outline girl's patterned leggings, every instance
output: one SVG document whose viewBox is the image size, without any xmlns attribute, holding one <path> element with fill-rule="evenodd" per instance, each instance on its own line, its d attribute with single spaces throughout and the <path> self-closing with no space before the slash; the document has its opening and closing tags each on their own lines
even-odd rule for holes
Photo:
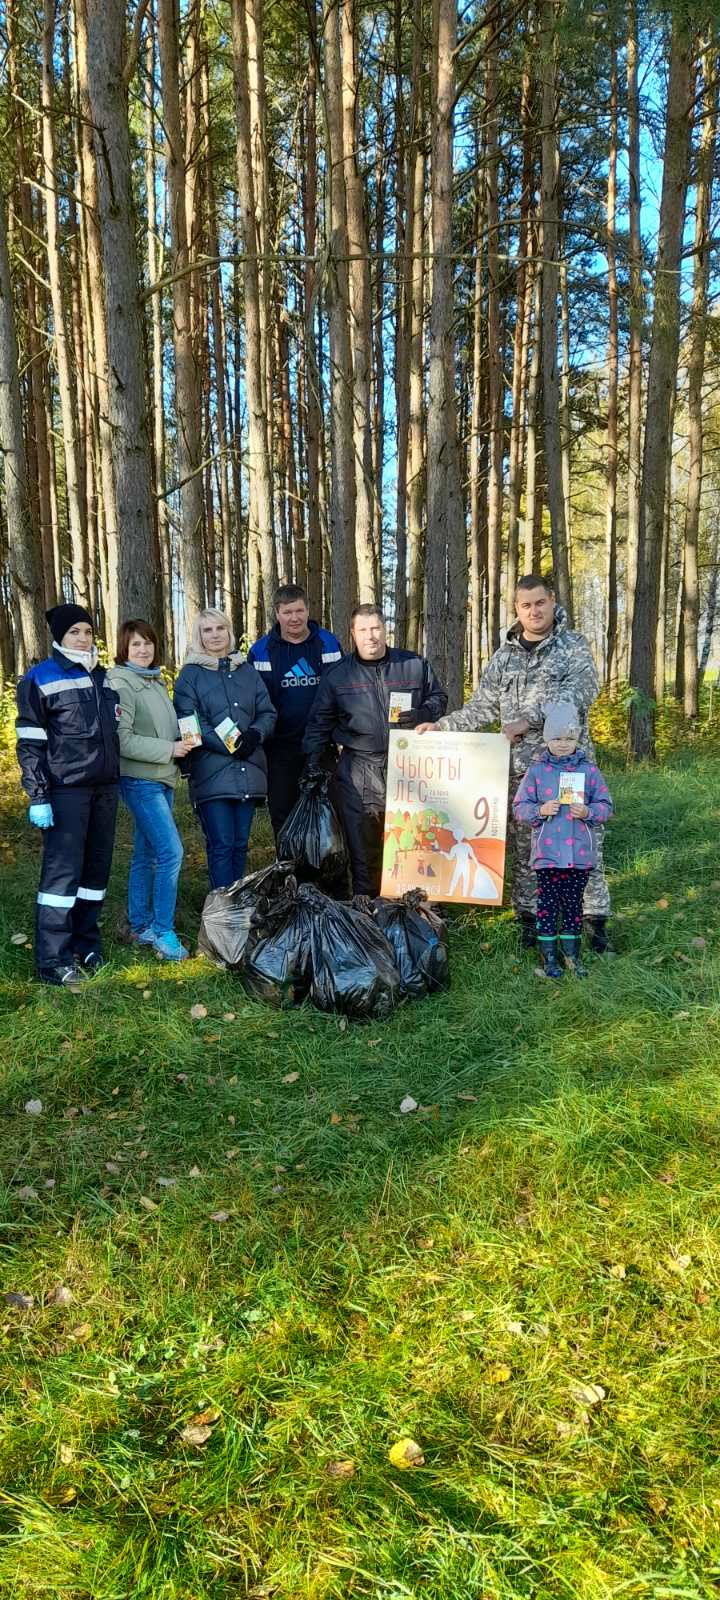
<svg viewBox="0 0 720 1600">
<path fill-rule="evenodd" d="M 538 935 L 547 938 L 558 934 L 560 921 L 565 934 L 574 936 L 582 933 L 583 899 L 590 872 L 586 869 L 571 868 L 565 869 L 542 868 L 537 870 L 537 903 L 536 922 Z"/>
</svg>

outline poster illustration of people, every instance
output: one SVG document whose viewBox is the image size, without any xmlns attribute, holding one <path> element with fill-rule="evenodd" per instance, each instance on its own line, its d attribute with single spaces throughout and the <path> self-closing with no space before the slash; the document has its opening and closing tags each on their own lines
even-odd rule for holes
<svg viewBox="0 0 720 1600">
<path fill-rule="evenodd" d="M 408 889 L 423 888 L 432 901 L 501 906 L 503 893 L 510 745 L 501 734 L 437 732 L 421 735 L 394 729 L 390 731 L 381 896 L 399 899 Z"/>
</svg>

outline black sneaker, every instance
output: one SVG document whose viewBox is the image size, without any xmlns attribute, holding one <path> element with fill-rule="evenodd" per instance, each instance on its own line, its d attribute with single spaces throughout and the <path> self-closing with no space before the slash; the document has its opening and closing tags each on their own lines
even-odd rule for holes
<svg viewBox="0 0 720 1600">
<path fill-rule="evenodd" d="M 38 981 L 55 986 L 59 986 L 74 992 L 78 992 L 82 983 L 82 975 L 76 965 L 64 965 L 45 968 L 38 971 Z"/>
<path fill-rule="evenodd" d="M 91 951 L 83 958 L 77 957 L 78 967 L 82 976 L 87 977 L 91 977 L 95 975 L 107 964 L 101 952 L 99 951 Z"/>
</svg>

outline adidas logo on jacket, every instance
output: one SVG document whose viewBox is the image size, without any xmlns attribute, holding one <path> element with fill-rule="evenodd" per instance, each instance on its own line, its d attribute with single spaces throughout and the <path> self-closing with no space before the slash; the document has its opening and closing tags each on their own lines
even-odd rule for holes
<svg viewBox="0 0 720 1600">
<path fill-rule="evenodd" d="M 307 722 L 322 675 L 342 660 L 342 649 L 335 635 L 310 620 L 308 637 L 298 644 L 283 640 L 278 623 L 251 647 L 247 659 L 262 676 L 278 715 L 274 736 L 275 741 L 298 743 L 302 740 Z"/>
</svg>

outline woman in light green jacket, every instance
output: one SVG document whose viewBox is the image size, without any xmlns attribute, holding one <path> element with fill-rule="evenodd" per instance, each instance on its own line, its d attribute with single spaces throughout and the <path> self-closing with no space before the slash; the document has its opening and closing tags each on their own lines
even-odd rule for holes
<svg viewBox="0 0 720 1600">
<path fill-rule="evenodd" d="M 120 700 L 120 791 L 135 821 L 135 837 L 128 884 L 128 914 L 132 941 L 152 946 L 163 959 L 179 961 L 189 956 L 174 930 L 178 879 L 184 851 L 173 816 L 174 792 L 178 777 L 177 762 L 192 749 L 192 742 L 180 738 L 176 713 L 160 675 L 158 640 L 152 625 L 138 618 L 121 624 L 115 666 L 107 675 Z"/>
</svg>

